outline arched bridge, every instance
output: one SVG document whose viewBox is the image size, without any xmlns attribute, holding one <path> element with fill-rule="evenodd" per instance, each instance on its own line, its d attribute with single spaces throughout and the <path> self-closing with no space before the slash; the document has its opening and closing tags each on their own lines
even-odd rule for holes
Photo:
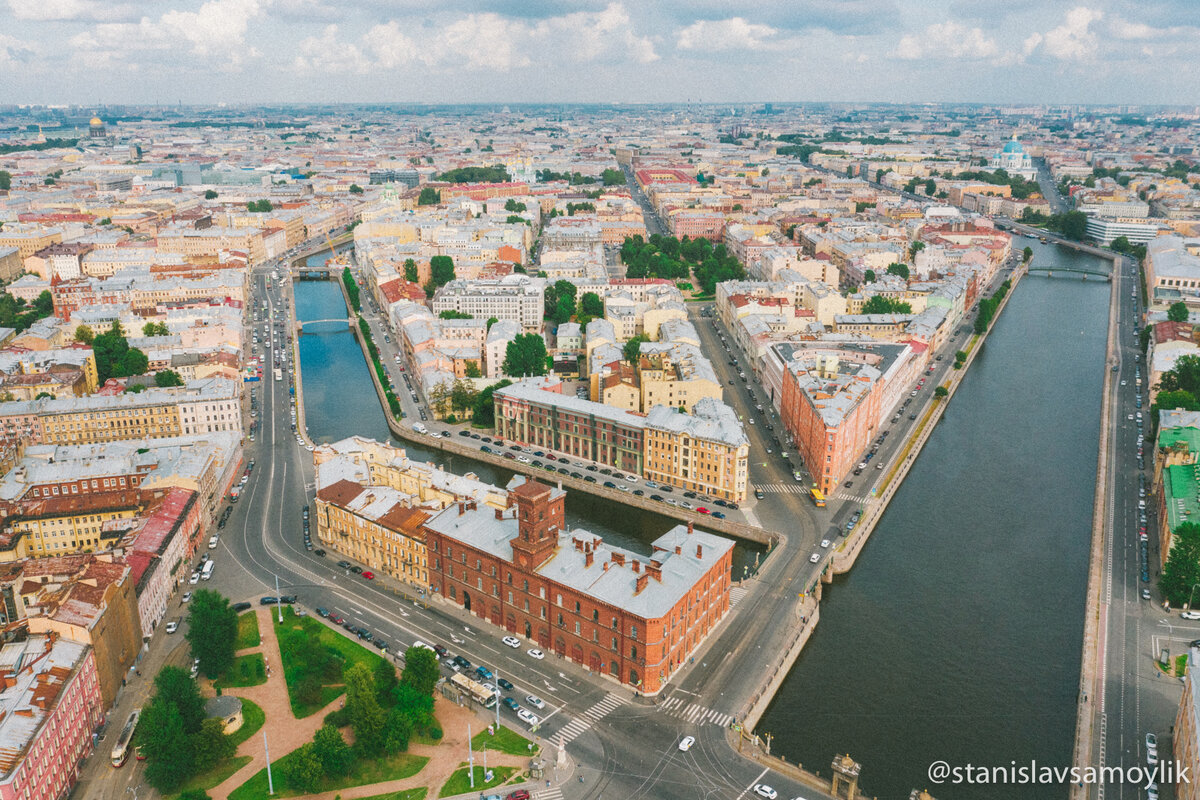
<svg viewBox="0 0 1200 800">
<path fill-rule="evenodd" d="M 1102 278 L 1107 281 L 1111 281 L 1112 277 L 1111 273 L 1107 271 L 1073 267 L 1051 266 L 1035 266 L 1031 265 L 1027 271 L 1031 273 L 1045 273 L 1049 275 L 1056 273 L 1065 273 L 1082 274 L 1086 280 L 1086 276 L 1090 275 Z"/>
<path fill-rule="evenodd" d="M 300 322 L 300 327 L 302 330 L 306 327 L 312 325 L 316 325 L 324 323 L 341 323 L 350 326 L 354 323 L 351 318 L 329 318 L 328 319 L 308 320 Z"/>
</svg>

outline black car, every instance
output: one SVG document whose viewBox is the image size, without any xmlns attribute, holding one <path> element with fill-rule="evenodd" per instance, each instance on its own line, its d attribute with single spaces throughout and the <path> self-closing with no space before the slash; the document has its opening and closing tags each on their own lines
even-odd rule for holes
<svg viewBox="0 0 1200 800">
<path fill-rule="evenodd" d="M 669 493 L 673 492 L 672 487 L 664 484 L 660 484 L 659 489 L 664 492 Z"/>
<path fill-rule="evenodd" d="M 379 650 L 383 651 L 387 651 L 389 647 L 388 643 L 381 639 L 376 639 L 372 642 Z"/>
<path fill-rule="evenodd" d="M 732 510 L 738 510 L 739 506 L 736 502 L 728 501 L 726 503 L 726 507 Z"/>
<path fill-rule="evenodd" d="M 344 569 L 347 569 L 351 567 L 351 565 L 348 561 L 342 560 L 337 563 L 337 566 Z"/>
<path fill-rule="evenodd" d="M 651 494 L 650 499 L 661 502 L 664 498 L 660 495 L 656 494 Z"/>
<path fill-rule="evenodd" d="M 317 556 L 324 557 L 326 554 L 326 550 L 319 548 L 313 550 L 313 553 Z"/>
<path fill-rule="evenodd" d="M 297 600 L 296 596 L 292 595 L 283 595 L 279 597 L 279 602 L 283 604 L 294 604 Z"/>
<path fill-rule="evenodd" d="M 638 489 L 634 490 L 633 490 L 632 494 L 636 496 L 644 496 L 644 494 L 643 490 Z"/>
<path fill-rule="evenodd" d="M 597 483 L 597 479 L 590 475 L 583 478 L 586 482 L 594 483 Z"/>
<path fill-rule="evenodd" d="M 453 662 L 457 665 L 462 669 L 469 669 L 471 666 L 471 662 L 467 659 L 461 655 L 457 655 L 453 658 Z"/>
<path fill-rule="evenodd" d="M 610 481 L 605 481 L 603 485 L 604 487 L 609 488 L 616 488 L 616 484 L 614 482 Z"/>
<path fill-rule="evenodd" d="M 328 610 L 322 607 L 317 607 L 314 609 L 317 614 L 323 618 L 328 618 L 329 614 Z"/>
<path fill-rule="evenodd" d="M 608 468 L 603 468 L 598 470 L 601 474 L 610 476 L 613 475 L 613 471 Z"/>
<path fill-rule="evenodd" d="M 722 499 L 718 498 L 711 501 L 715 504 L 723 507 L 727 507 L 727 501 Z"/>
<path fill-rule="evenodd" d="M 223 529 L 226 525 L 226 518 L 222 517 L 223 518 L 220 518 L 217 525 L 218 529 Z"/>
<path fill-rule="evenodd" d="M 507 691 L 511 691 L 514 689 L 514 685 L 511 682 L 504 678 L 498 678 L 497 683 L 501 688 Z"/>
<path fill-rule="evenodd" d="M 271 596 L 265 596 L 260 598 L 259 603 L 264 606 L 277 604 L 279 602 L 279 598 Z"/>
<path fill-rule="evenodd" d="M 240 612 L 248 610 L 252 607 L 252 604 L 248 602 L 239 602 L 231 606 L 235 612 Z"/>
<path fill-rule="evenodd" d="M 588 471 L 594 471 L 592 472 L 598 471 L 598 467 L 594 465 L 590 465 L 586 467 L 587 472 Z"/>
<path fill-rule="evenodd" d="M 471 434 L 467 431 L 466 430 L 462 430 L 458 432 L 458 435 L 469 438 Z"/>
<path fill-rule="evenodd" d="M 572 472 L 570 473 L 571 477 L 578 479 L 582 479 L 583 477 L 581 473 L 577 472 Z"/>
<path fill-rule="evenodd" d="M 435 652 L 439 658 L 445 658 L 448 654 L 448 650 L 443 646 L 438 644 L 434 644 L 433 648 Z"/>
<path fill-rule="evenodd" d="M 695 492 L 691 491 L 684 491 L 683 496 L 691 499 L 695 499 L 699 496 Z"/>
</svg>

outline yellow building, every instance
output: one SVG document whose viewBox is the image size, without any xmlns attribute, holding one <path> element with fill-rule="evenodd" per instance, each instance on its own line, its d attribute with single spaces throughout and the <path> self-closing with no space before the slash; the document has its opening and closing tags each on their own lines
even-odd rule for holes
<svg viewBox="0 0 1200 800">
<path fill-rule="evenodd" d="M 40 513 L 31 508 L 26 515 L 15 518 L 3 538 L 9 547 L 0 546 L 0 561 L 12 561 L 27 557 L 58 556 L 109 549 L 129 526 L 108 522 L 134 519 L 138 512 L 135 493 L 127 495 L 119 493 L 106 503 L 79 503 L 80 497 L 47 499 L 45 508 Z"/>
<path fill-rule="evenodd" d="M 240 251 L 247 253 L 251 264 L 258 264 L 267 257 L 261 228 L 221 228 L 213 227 L 204 229 L 182 228 L 164 230 L 157 235 L 158 251 L 166 253 L 178 253 L 188 257 L 211 256 L 218 256 L 222 250 Z"/>
<path fill-rule="evenodd" d="M 665 351 L 648 353 L 644 351 L 639 359 L 639 379 L 641 395 L 641 410 L 646 413 L 658 405 L 665 405 L 674 408 L 684 407 L 690 413 L 701 399 L 710 398 L 720 401 L 722 394 L 720 385 L 712 373 L 711 365 L 699 352 L 697 348 L 679 345 Z"/>
<path fill-rule="evenodd" d="M 183 435 L 179 406 L 170 404 L 124 405 L 118 408 L 106 404 L 95 407 L 85 403 L 81 408 L 65 407 L 42 415 L 43 444 L 86 444 L 142 438 L 158 438 Z"/>
<path fill-rule="evenodd" d="M 426 549 L 421 525 L 431 516 L 423 510 L 405 505 L 411 500 L 408 496 L 386 487 L 358 485 L 349 481 L 338 481 L 317 493 L 315 508 L 317 538 L 321 543 L 367 566 L 398 580 L 423 587 L 428 585 L 428 569 Z"/>
<path fill-rule="evenodd" d="M 644 460 L 643 473 L 646 479 L 668 484 L 729 501 L 742 503 L 746 498 L 748 483 L 748 462 L 749 442 L 733 410 L 716 400 L 706 399 L 698 402 L 694 414 L 685 414 L 664 406 L 655 408 L 647 415 L 644 434 Z"/>
<path fill-rule="evenodd" d="M 63 241 L 62 232 L 57 229 L 30 229 L 26 230 L 16 229 L 14 225 L 12 229 L 0 229 L 0 249 L 15 246 L 22 261 L 40 250 Z"/>
</svg>

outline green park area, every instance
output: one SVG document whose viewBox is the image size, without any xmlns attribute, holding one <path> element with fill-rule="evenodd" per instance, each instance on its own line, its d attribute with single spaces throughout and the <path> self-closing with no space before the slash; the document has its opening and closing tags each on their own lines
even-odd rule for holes
<svg viewBox="0 0 1200 800">
<path fill-rule="evenodd" d="M 288 607 L 283 610 L 283 622 L 274 621 L 292 710 L 296 718 L 304 718 L 322 709 L 345 692 L 344 675 L 351 667 L 361 664 L 370 672 L 377 672 L 382 664 L 391 667 L 384 658 L 312 617 L 299 617 Z"/>
</svg>

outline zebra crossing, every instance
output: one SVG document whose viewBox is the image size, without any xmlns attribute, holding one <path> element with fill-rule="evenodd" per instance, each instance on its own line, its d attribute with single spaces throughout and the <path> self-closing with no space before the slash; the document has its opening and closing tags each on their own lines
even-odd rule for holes
<svg viewBox="0 0 1200 800">
<path fill-rule="evenodd" d="M 865 503 L 869 498 L 860 495 L 852 492 L 836 492 L 832 497 L 839 500 L 852 501 L 858 503 Z"/>
<path fill-rule="evenodd" d="M 591 727 L 594 722 L 598 721 L 616 708 L 626 703 L 625 699 L 618 695 L 609 693 L 605 698 L 595 704 L 581 715 L 573 719 L 555 734 L 562 747 L 568 744 Z"/>
<path fill-rule="evenodd" d="M 541 790 L 536 792 L 534 796 L 537 800 L 563 800 L 563 796 L 561 788 L 557 786 Z"/>
<path fill-rule="evenodd" d="M 697 703 L 688 703 L 685 698 L 675 695 L 667 700 L 659 707 L 659 711 L 673 717 L 681 719 L 693 724 L 711 724 L 721 727 L 726 727 L 733 720 L 733 715 L 720 712 Z"/>
<path fill-rule="evenodd" d="M 752 487 L 765 493 L 787 493 L 807 496 L 810 492 L 806 484 L 776 483 L 774 484 L 757 484 Z M 832 499 L 863 503 L 867 501 L 868 497 L 856 492 L 848 491 L 840 491 L 830 495 Z"/>
<path fill-rule="evenodd" d="M 749 589 L 744 586 L 736 586 L 730 589 L 730 608 L 732 608 L 748 593 Z"/>
</svg>

